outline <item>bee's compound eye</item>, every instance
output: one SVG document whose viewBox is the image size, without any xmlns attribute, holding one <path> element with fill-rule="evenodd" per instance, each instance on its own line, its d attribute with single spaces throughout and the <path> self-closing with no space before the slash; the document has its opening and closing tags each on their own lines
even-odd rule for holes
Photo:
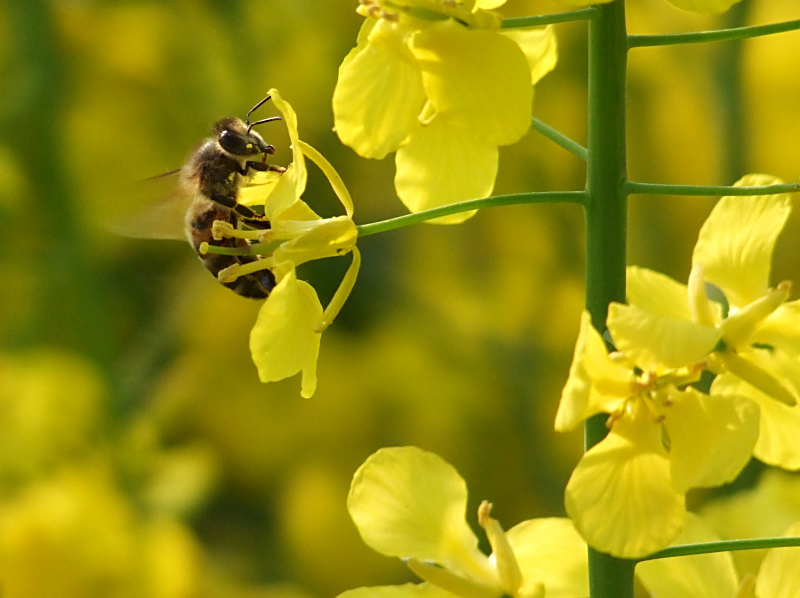
<svg viewBox="0 0 800 598">
<path fill-rule="evenodd" d="M 220 133 L 218 141 L 221 147 L 225 150 L 236 155 L 247 155 L 252 152 L 247 148 L 247 144 L 241 136 L 231 131 L 225 130 Z"/>
</svg>

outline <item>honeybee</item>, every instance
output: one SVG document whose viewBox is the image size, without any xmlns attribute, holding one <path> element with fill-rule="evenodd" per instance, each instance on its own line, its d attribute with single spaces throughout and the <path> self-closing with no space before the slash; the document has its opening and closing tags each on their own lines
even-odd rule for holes
<svg viewBox="0 0 800 598">
<path fill-rule="evenodd" d="M 212 127 L 213 136 L 206 139 L 192 152 L 181 169 L 155 178 L 178 174 L 180 180 L 177 192 L 170 201 L 151 210 L 142 217 L 134 218 L 123 224 L 111 227 L 117 232 L 130 236 L 144 236 L 160 238 L 177 238 L 173 220 L 177 218 L 176 212 L 183 211 L 183 233 L 205 266 L 216 279 L 221 270 L 238 263 L 243 264 L 258 258 L 200 253 L 200 246 L 202 242 L 223 247 L 246 247 L 248 242 L 242 239 L 224 238 L 218 241 L 211 236 L 214 221 L 221 220 L 229 223 L 235 228 L 241 225 L 254 229 L 270 229 L 269 219 L 238 202 L 239 192 L 255 171 L 283 173 L 284 168 L 266 163 L 267 156 L 273 154 L 276 149 L 251 129 L 260 124 L 280 120 L 278 116 L 250 122 L 251 114 L 269 100 L 267 95 L 248 112 L 245 121 L 235 116 L 219 119 Z M 261 270 L 222 284 L 243 297 L 255 299 L 265 299 L 277 283 L 271 270 Z M 261 155 L 259 162 L 251 159 Z"/>
</svg>

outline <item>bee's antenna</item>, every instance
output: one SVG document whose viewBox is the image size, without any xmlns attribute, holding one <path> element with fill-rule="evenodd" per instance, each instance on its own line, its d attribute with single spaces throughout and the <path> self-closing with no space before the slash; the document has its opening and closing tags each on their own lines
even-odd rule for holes
<svg viewBox="0 0 800 598">
<path fill-rule="evenodd" d="M 247 114 L 246 120 L 245 123 L 251 126 L 249 120 L 251 114 L 257 109 L 265 103 L 271 99 L 271 95 L 267 95 L 267 96 L 256 104 Z"/>
<path fill-rule="evenodd" d="M 247 133 L 249 133 L 253 126 L 269 122 L 277 121 L 282 120 L 280 116 L 274 116 L 251 123 L 252 124 L 248 123 Z"/>
</svg>

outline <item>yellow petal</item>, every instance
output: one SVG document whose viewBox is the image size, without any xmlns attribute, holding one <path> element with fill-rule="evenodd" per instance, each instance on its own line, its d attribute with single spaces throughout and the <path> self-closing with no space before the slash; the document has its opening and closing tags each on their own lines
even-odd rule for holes
<svg viewBox="0 0 800 598">
<path fill-rule="evenodd" d="M 364 49 L 348 59 L 341 67 L 333 96 L 333 107 L 336 132 L 343 143 L 351 147 L 362 157 L 381 159 L 398 148 L 418 125 L 417 118 L 425 102 L 425 93 L 419 66 L 405 43 L 403 36 L 390 21 L 381 18 L 369 35 L 369 42 Z"/>
<path fill-rule="evenodd" d="M 535 584 L 544 583 L 547 598 L 570 598 L 589 595 L 587 547 L 585 543 L 575 529 L 570 520 L 559 518 L 547 518 L 524 521 L 506 532 L 524 580 L 518 596 L 528 596 L 536 589 Z"/>
<path fill-rule="evenodd" d="M 286 236 L 290 235 L 290 231 L 294 231 L 289 240 L 275 250 L 274 257 L 277 262 L 289 261 L 296 266 L 308 261 L 347 254 L 354 247 L 358 236 L 358 231 L 352 220 L 345 216 L 342 216 L 315 221 L 280 221 L 276 223 L 273 229 L 277 235 Z"/>
<path fill-rule="evenodd" d="M 679 491 L 685 492 L 694 487 L 714 487 L 732 481 L 749 461 L 759 433 L 759 409 L 757 404 L 745 397 L 735 396 L 704 395 L 690 387 L 685 391 L 674 390 L 669 394 L 674 403 L 669 408 L 665 423 L 670 438 L 670 470 L 673 483 Z"/>
<path fill-rule="evenodd" d="M 720 332 L 714 328 L 672 318 L 660 317 L 637 307 L 613 303 L 609 307 L 607 324 L 616 347 L 638 366 L 646 370 L 661 371 L 665 368 L 679 368 L 702 361 L 716 346 L 721 336 Z"/>
<path fill-rule="evenodd" d="M 800 301 L 786 302 L 772 313 L 754 333 L 752 342 L 758 343 L 778 348 L 795 358 L 800 358 Z"/>
<path fill-rule="evenodd" d="M 531 84 L 535 84 L 548 73 L 554 69 L 558 61 L 557 40 L 553 26 L 549 25 L 543 28 L 515 29 L 502 30 L 501 33 L 514 41 L 522 50 L 526 58 L 531 74 Z"/>
<path fill-rule="evenodd" d="M 473 11 L 477 11 L 479 9 L 490 10 L 496 8 L 505 4 L 506 0 L 475 0 L 475 3 L 473 7 Z"/>
<path fill-rule="evenodd" d="M 292 267 L 264 302 L 250 336 L 250 351 L 262 382 L 277 381 L 302 372 L 301 395 L 307 398 L 314 394 L 316 386 L 316 365 L 320 343 L 320 334 L 314 331 L 322 315 L 322 307 L 313 288 L 305 282 L 298 280 Z"/>
<path fill-rule="evenodd" d="M 729 347 L 738 348 L 750 342 L 756 331 L 767 318 L 775 312 L 788 297 L 788 289 L 778 287 L 769 291 L 764 295 L 746 305 L 742 308 L 732 313 L 721 322 L 719 327 L 723 334 L 723 339 Z"/>
<path fill-rule="evenodd" d="M 723 196 L 714 208 L 701 229 L 693 255 L 693 265 L 699 264 L 703 267 L 706 279 L 721 289 L 733 307 L 742 307 L 765 294 L 768 288 L 772 254 L 776 240 L 791 212 L 791 197 L 787 194 L 745 197 Z M 747 175 L 737 182 L 737 186 L 754 186 L 782 183 L 779 179 L 766 175 Z"/>
<path fill-rule="evenodd" d="M 734 352 L 728 350 L 713 354 L 711 364 L 714 373 L 730 372 L 740 379 L 774 399 L 789 406 L 797 404 L 800 399 L 799 373 L 796 361 L 789 359 L 787 364 L 785 357 L 779 350 L 753 349 Z M 716 364 L 722 364 L 721 368 Z"/>
<path fill-rule="evenodd" d="M 457 573 L 468 574 L 481 580 L 489 571 L 488 558 L 477 550 L 478 540 L 466 523 L 467 491 L 465 482 L 453 467 L 435 454 L 413 447 L 383 448 L 370 456 L 354 475 L 348 499 L 348 510 L 365 543 L 384 555 L 434 562 Z"/>
<path fill-rule="evenodd" d="M 679 8 L 690 11 L 707 14 L 716 14 L 725 12 L 733 5 L 742 0 L 668 0 L 670 3 Z"/>
<path fill-rule="evenodd" d="M 437 115 L 428 125 L 422 127 L 414 134 L 409 143 L 398 150 L 396 157 L 396 168 L 395 185 L 398 196 L 412 213 L 472 199 L 487 197 L 492 193 L 498 165 L 498 151 L 496 147 L 479 143 L 466 130 L 450 125 Z M 431 222 L 443 224 L 460 223 L 474 215 L 475 211 L 469 211 L 439 218 Z"/>
<path fill-rule="evenodd" d="M 634 417 L 626 416 L 616 421 L 609 435 L 585 454 L 573 472 L 565 490 L 565 504 L 567 512 L 578 530 L 590 546 L 621 558 L 638 558 L 668 546 L 681 529 L 685 515 L 685 496 L 675 490 L 670 478 L 668 457 L 661 444 L 659 427 L 651 422 L 645 409 L 639 409 Z"/>
<path fill-rule="evenodd" d="M 298 145 L 302 152 L 317 165 L 326 177 L 335 193 L 345 209 L 348 218 L 352 218 L 354 211 L 354 206 L 353 201 L 343 181 L 337 172 L 326 158 L 315 149 L 301 140 L 299 140 Z"/>
<path fill-rule="evenodd" d="M 758 574 L 756 584 L 756 597 L 761 598 L 795 598 L 800 595 L 800 556 L 800 547 L 772 549 L 767 552 Z M 784 536 L 791 537 L 800 536 L 800 522 L 794 524 L 785 532 Z"/>
<path fill-rule="evenodd" d="M 274 188 L 281 178 L 282 174 L 277 172 L 271 171 L 262 172 L 258 171 L 251 175 L 250 180 L 239 189 L 237 196 L 237 202 L 241 204 L 250 206 L 255 205 L 263 205 L 267 196 L 271 194 Z"/>
<path fill-rule="evenodd" d="M 454 22 L 448 21 L 419 32 L 413 39 L 412 50 L 421 66 L 425 90 L 437 113 L 468 130 L 474 143 L 500 146 L 517 142 L 530 128 L 533 94 L 528 63 L 520 47 L 509 38 L 497 32 L 469 30 Z"/>
<path fill-rule="evenodd" d="M 269 92 L 276 107 L 281 113 L 287 128 L 292 146 L 293 161 L 282 175 L 270 194 L 266 198 L 264 206 L 267 217 L 272 221 L 279 217 L 282 212 L 294 204 L 302 195 L 305 189 L 307 181 L 307 170 L 304 158 L 298 143 L 299 139 L 297 116 L 290 104 L 282 99 L 277 89 L 272 88 Z"/>
<path fill-rule="evenodd" d="M 731 552 L 722 552 L 709 554 L 661 559 L 639 563 L 636 567 L 636 575 L 651 595 L 661 598 L 734 598 L 739 583 Z M 688 512 L 684 528 L 674 541 L 673 545 L 693 544 L 719 541 L 720 539 L 700 518 Z"/>
<path fill-rule="evenodd" d="M 409 583 L 404 585 L 388 586 L 362 587 L 346 591 L 338 595 L 337 598 L 454 598 L 451 594 L 433 585 L 424 583 L 420 584 Z"/>
<path fill-rule="evenodd" d="M 626 271 L 627 281 L 627 298 L 630 305 L 640 308 L 660 317 L 681 320 L 692 321 L 692 316 L 688 301 L 688 287 L 661 273 L 645 268 L 634 266 L 629 266 Z"/>
<path fill-rule="evenodd" d="M 333 322 L 349 296 L 354 286 L 361 264 L 361 255 L 357 247 L 353 245 L 352 252 L 352 262 L 330 302 L 324 311 L 321 319 L 316 328 L 317 332 L 322 332 Z"/>
<path fill-rule="evenodd" d="M 611 412 L 620 401 L 631 394 L 632 371 L 613 363 L 609 358 L 603 339 L 591 324 L 591 315 L 585 310 L 581 317 L 581 325 L 568 380 L 563 390 L 555 422 L 555 431 L 566 431 L 585 419 L 599 412 Z M 596 389 L 595 385 L 600 386 L 603 391 Z"/>
<path fill-rule="evenodd" d="M 731 374 L 723 374 L 714 379 L 710 393 L 725 396 L 745 396 L 759 405 L 760 415 L 759 436 L 752 453 L 759 459 L 767 464 L 791 470 L 800 469 L 800 419 L 800 406 L 790 407 L 773 399 L 762 392 L 736 378 Z"/>
</svg>

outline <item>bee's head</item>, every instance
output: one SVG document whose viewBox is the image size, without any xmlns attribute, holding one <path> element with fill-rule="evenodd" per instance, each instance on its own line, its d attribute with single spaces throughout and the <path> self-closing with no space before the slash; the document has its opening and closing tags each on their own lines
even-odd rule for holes
<svg viewBox="0 0 800 598">
<path fill-rule="evenodd" d="M 216 134 L 219 145 L 227 152 L 236 156 L 250 156 L 260 154 L 273 154 L 275 150 L 273 146 L 267 144 L 257 132 L 251 130 L 251 126 L 236 117 L 226 117 L 216 122 L 212 130 Z"/>
</svg>

